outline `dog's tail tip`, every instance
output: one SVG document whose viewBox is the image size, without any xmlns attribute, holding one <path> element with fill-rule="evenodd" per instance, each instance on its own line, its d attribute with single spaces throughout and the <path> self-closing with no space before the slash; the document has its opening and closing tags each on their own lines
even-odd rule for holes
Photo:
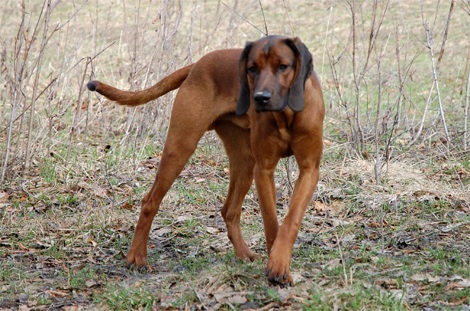
<svg viewBox="0 0 470 311">
<path fill-rule="evenodd" d="M 99 82 L 97 81 L 89 81 L 87 84 L 87 88 L 91 91 L 96 91 L 98 87 Z"/>
</svg>

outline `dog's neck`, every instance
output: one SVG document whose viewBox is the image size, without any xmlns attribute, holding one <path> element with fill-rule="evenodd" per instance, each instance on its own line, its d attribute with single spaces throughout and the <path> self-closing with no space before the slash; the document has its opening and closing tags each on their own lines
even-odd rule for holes
<svg viewBox="0 0 470 311">
<path fill-rule="evenodd" d="M 288 140 L 289 134 L 289 130 L 292 124 L 294 117 L 295 112 L 288 107 L 287 107 L 281 112 L 273 112 L 274 119 L 276 120 L 277 125 L 281 138 L 285 140 Z"/>
</svg>

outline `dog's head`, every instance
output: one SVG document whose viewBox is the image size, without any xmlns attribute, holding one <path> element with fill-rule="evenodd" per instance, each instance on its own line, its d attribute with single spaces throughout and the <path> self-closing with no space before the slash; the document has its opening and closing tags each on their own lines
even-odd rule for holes
<svg viewBox="0 0 470 311">
<path fill-rule="evenodd" d="M 288 105 L 293 111 L 297 112 L 303 110 L 304 106 L 304 95 L 305 83 L 312 73 L 313 69 L 312 61 L 312 57 L 306 46 L 297 38 L 290 38 L 278 36 L 269 36 L 256 41 L 247 43 L 241 55 L 239 66 L 240 80 L 241 86 L 236 111 L 236 115 L 244 115 L 247 111 L 252 100 L 257 111 L 281 111 Z"/>
</svg>

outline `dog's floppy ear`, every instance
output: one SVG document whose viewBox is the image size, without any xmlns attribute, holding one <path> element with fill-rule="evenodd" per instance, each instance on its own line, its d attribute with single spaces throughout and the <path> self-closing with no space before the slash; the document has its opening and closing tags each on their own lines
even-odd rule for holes
<svg viewBox="0 0 470 311">
<path fill-rule="evenodd" d="M 245 47 L 241 55 L 239 63 L 239 67 L 240 89 L 240 93 L 238 99 L 236 110 L 236 115 L 244 115 L 248 110 L 250 103 L 250 93 L 247 76 L 247 59 L 253 45 L 253 42 L 247 42 Z"/>
<path fill-rule="evenodd" d="M 303 44 L 299 38 L 289 39 L 285 39 L 285 44 L 291 48 L 296 58 L 296 71 L 293 82 L 289 90 L 288 99 L 288 105 L 293 111 L 298 112 L 303 110 L 304 106 L 304 99 L 305 81 L 309 78 L 313 71 L 313 61 L 312 56 L 307 47 Z"/>
</svg>

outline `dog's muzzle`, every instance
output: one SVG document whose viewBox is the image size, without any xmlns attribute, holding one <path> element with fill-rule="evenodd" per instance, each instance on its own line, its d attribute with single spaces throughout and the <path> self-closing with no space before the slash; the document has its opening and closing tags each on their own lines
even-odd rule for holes
<svg viewBox="0 0 470 311">
<path fill-rule="evenodd" d="M 275 100 L 273 100 L 273 96 L 271 92 L 269 91 L 261 91 L 254 93 L 253 97 L 255 108 L 257 112 L 268 111 L 281 111 L 285 108 L 286 104 L 284 101 L 279 102 Z"/>
</svg>

